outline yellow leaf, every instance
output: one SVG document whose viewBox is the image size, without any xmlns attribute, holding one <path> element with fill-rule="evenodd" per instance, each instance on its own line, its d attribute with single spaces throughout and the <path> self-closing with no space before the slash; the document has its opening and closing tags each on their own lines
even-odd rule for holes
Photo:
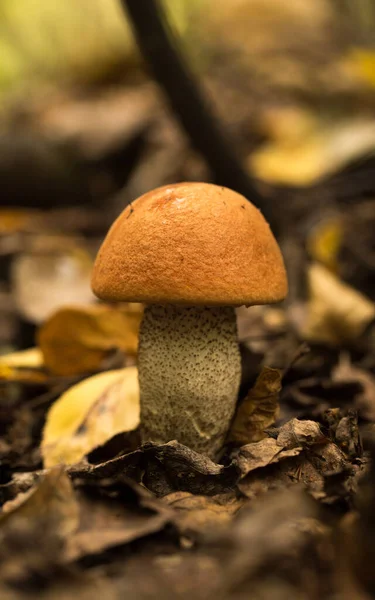
<svg viewBox="0 0 375 600">
<path fill-rule="evenodd" d="M 229 441 L 241 445 L 259 441 L 266 437 L 264 430 L 274 424 L 279 408 L 278 404 L 282 373 L 280 370 L 264 366 L 255 383 L 239 407 L 235 416 L 229 435 Z"/>
<path fill-rule="evenodd" d="M 362 334 L 367 326 L 375 318 L 375 305 L 365 296 L 340 280 L 325 267 L 314 262 L 309 269 L 308 275 L 310 299 L 308 306 L 307 322 L 300 333 L 308 340 L 336 345 L 353 340 Z"/>
<path fill-rule="evenodd" d="M 30 349 L 0 356 L 0 381 L 32 383 L 46 383 L 50 376 L 43 370 L 44 367 L 42 354 L 38 348 L 30 348 Z"/>
<path fill-rule="evenodd" d="M 50 467 L 60 463 L 73 464 L 80 461 L 86 454 L 118 433 L 135 430 L 139 424 L 140 418 L 138 372 L 136 366 L 122 369 L 104 372 L 84 380 L 71 388 L 60 397 L 53 405 L 48 414 L 43 434 L 41 449 L 45 467 Z"/>
<path fill-rule="evenodd" d="M 346 164 L 375 150 L 375 119 L 366 117 L 362 117 L 333 122 L 322 122 L 317 124 L 316 129 L 308 135 L 278 139 L 268 142 L 250 156 L 248 163 L 250 169 L 258 178 L 274 184 L 298 186 L 310 186 L 323 178 L 336 172 Z"/>
<path fill-rule="evenodd" d="M 321 263 L 333 272 L 336 272 L 338 268 L 338 255 L 343 239 L 343 226 L 341 221 L 337 219 L 331 219 L 323 222 L 313 229 L 307 240 L 308 251 L 311 257 L 315 260 Z"/>
<path fill-rule="evenodd" d="M 8 209 L 2 208 L 0 211 L 0 235 L 14 233 L 31 230 L 33 229 L 34 221 L 40 220 L 41 216 L 40 211 L 29 209 Z"/>
<path fill-rule="evenodd" d="M 375 88 L 375 53 L 372 49 L 362 48 L 356 47 L 351 49 L 347 58 L 347 64 L 353 68 L 355 73 L 356 73 L 368 83 Z"/>
<path fill-rule="evenodd" d="M 44 367 L 43 358 L 42 354 L 39 348 L 34 347 L 26 350 L 15 352 L 4 355 L 0 355 L 0 368 L 3 367 L 20 368 L 39 369 Z"/>
<path fill-rule="evenodd" d="M 130 304 L 119 307 L 112 307 L 105 305 L 98 305 L 83 307 L 69 307 L 61 309 L 51 316 L 41 327 L 38 334 L 38 342 L 43 355 L 46 367 L 53 373 L 59 375 L 71 375 L 96 371 L 111 350 L 119 349 L 128 354 L 134 355 L 137 351 L 139 326 L 142 316 L 142 307 L 137 304 Z"/>
</svg>

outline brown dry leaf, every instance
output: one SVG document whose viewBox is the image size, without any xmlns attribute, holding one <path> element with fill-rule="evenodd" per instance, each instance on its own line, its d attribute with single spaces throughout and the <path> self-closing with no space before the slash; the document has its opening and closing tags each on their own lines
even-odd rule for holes
<svg viewBox="0 0 375 600">
<path fill-rule="evenodd" d="M 53 527 L 55 533 L 64 539 L 72 533 L 78 527 L 78 505 L 75 498 L 73 488 L 69 478 L 62 467 L 55 467 L 43 475 L 34 487 L 27 491 L 18 495 L 12 500 L 5 503 L 3 507 L 3 511 L 0 516 L 0 530 L 8 525 L 13 523 L 16 519 L 28 521 L 37 520 L 48 523 Z"/>
<path fill-rule="evenodd" d="M 173 520 L 181 534 L 185 536 L 191 536 L 200 538 L 205 534 L 218 528 L 226 526 L 234 516 L 243 506 L 246 501 L 244 498 L 238 498 L 234 492 L 230 492 L 210 497 L 199 495 L 194 495 L 188 492 L 174 492 L 164 497 L 163 500 L 174 509 L 174 513 Z"/>
<path fill-rule="evenodd" d="M 125 475 L 142 484 L 159 497 L 163 497 L 175 491 L 183 491 L 206 496 L 213 496 L 233 490 L 239 477 L 239 470 L 234 462 L 227 465 L 217 464 L 205 455 L 200 454 L 181 444 L 176 441 L 172 441 L 165 444 L 159 444 L 148 442 L 138 449 L 98 464 L 90 464 L 85 461 L 67 468 L 71 477 L 86 480 L 94 480 L 102 478 L 111 478 L 121 475 Z"/>
<path fill-rule="evenodd" d="M 370 372 L 354 366 L 351 362 L 349 355 L 342 353 L 338 364 L 336 365 L 331 374 L 333 381 L 349 383 L 359 383 L 362 388 L 362 392 L 356 396 L 355 403 L 362 417 L 370 421 L 375 421 L 375 379 Z"/>
<path fill-rule="evenodd" d="M 119 349 L 133 356 L 137 352 L 139 326 L 142 316 L 142 307 L 138 304 L 126 304 L 119 307 L 113 307 L 105 305 L 98 305 L 82 307 L 67 307 L 59 310 L 46 321 L 41 327 L 38 334 L 38 342 L 42 352 L 46 367 L 56 375 L 70 375 L 91 372 L 98 370 L 110 351 L 114 349 Z"/>
<path fill-rule="evenodd" d="M 256 469 L 265 467 L 284 459 L 299 455 L 306 447 L 327 442 L 318 424 L 313 421 L 301 421 L 297 419 L 292 419 L 278 429 L 275 429 L 272 433 L 273 437 L 269 437 L 258 442 L 245 445 L 238 450 L 235 456 L 235 462 L 239 467 L 242 478 Z"/>
<path fill-rule="evenodd" d="M 326 343 L 332 345 L 338 345 L 344 342 L 349 342 L 358 338 L 375 316 L 375 305 L 368 298 L 341 281 L 325 267 L 317 263 L 313 263 L 309 268 L 308 275 L 310 299 L 308 306 L 307 322 L 302 326 L 301 335 L 310 341 Z"/>
<path fill-rule="evenodd" d="M 137 367 L 128 367 L 123 369 L 105 372 L 86 379 L 71 388 L 60 397 L 53 405 L 48 414 L 41 444 L 41 450 L 45 466 L 50 467 L 59 463 L 73 464 L 79 461 L 88 453 L 105 442 L 118 433 L 136 429 L 140 419 L 138 374 Z"/>
<path fill-rule="evenodd" d="M 243 477 L 255 469 L 261 468 L 280 461 L 280 460 L 291 457 L 296 456 L 302 452 L 303 448 L 301 447 L 297 447 L 286 449 L 274 439 L 270 438 L 266 438 L 256 443 L 248 444 L 244 446 L 240 449 L 236 458 L 236 462 L 239 467 Z"/>
<path fill-rule="evenodd" d="M 282 374 L 281 370 L 264 366 L 255 383 L 239 407 L 229 434 L 229 441 L 241 445 L 258 441 L 266 437 L 264 430 L 274 424 L 278 414 L 279 408 L 278 400 L 281 389 L 281 382 Z"/>
<path fill-rule="evenodd" d="M 294 418 L 287 422 L 281 427 L 273 432 L 274 438 L 277 433 L 277 441 L 282 447 L 289 448 L 300 446 L 307 447 L 326 442 L 328 442 L 322 432 L 318 423 L 310 420 L 301 420 Z"/>
<path fill-rule="evenodd" d="M 85 556 L 99 554 L 109 548 L 125 544 L 163 529 L 166 524 L 172 520 L 173 510 L 163 503 L 155 498 L 146 490 L 132 481 L 121 477 L 111 480 L 85 482 L 81 481 L 74 483 L 78 486 L 77 495 L 79 502 L 79 526 L 73 535 L 67 539 L 66 558 L 69 562 Z"/>
</svg>

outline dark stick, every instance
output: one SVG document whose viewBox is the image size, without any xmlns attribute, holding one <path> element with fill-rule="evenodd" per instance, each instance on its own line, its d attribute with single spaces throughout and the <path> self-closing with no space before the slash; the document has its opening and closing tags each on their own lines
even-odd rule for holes
<svg viewBox="0 0 375 600">
<path fill-rule="evenodd" d="M 240 159 L 234 149 L 234 144 L 223 131 L 217 118 L 213 115 L 212 110 L 190 70 L 158 0 L 121 0 L 130 18 L 138 44 L 145 58 L 152 69 L 156 79 L 167 95 L 170 103 L 195 148 L 202 154 L 211 169 L 216 183 L 234 189 L 248 198 L 261 209 L 265 217 L 273 224 L 272 214 L 265 199 L 261 197 L 242 165 Z"/>
</svg>

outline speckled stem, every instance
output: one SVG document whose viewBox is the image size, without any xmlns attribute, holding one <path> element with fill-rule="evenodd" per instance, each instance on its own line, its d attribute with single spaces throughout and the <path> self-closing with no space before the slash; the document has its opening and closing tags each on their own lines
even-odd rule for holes
<svg viewBox="0 0 375 600">
<path fill-rule="evenodd" d="M 146 308 L 141 326 L 138 358 L 141 404 L 142 437 L 144 441 L 167 442 L 174 439 L 199 452 L 215 457 L 222 447 L 235 409 L 241 374 L 241 363 L 237 337 L 236 316 L 233 307 L 187 307 L 171 305 L 151 305 Z"/>
</svg>

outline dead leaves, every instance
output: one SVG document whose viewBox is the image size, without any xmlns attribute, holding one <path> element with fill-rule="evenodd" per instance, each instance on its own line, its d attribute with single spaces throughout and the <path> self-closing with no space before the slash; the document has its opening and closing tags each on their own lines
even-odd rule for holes
<svg viewBox="0 0 375 600">
<path fill-rule="evenodd" d="M 74 487 L 62 467 L 55 467 L 44 474 L 33 488 L 4 505 L 3 512 L 0 517 L 0 539 L 4 539 L 19 529 L 23 531 L 28 530 L 30 535 L 51 536 L 60 540 L 56 550 L 58 562 L 65 563 L 75 561 L 84 556 L 90 556 L 101 553 L 110 548 L 128 543 L 134 540 L 162 529 L 171 518 L 171 510 L 165 505 L 157 501 L 149 493 L 132 482 L 120 477 L 115 481 L 104 480 L 94 482 L 76 481 Z"/>
<path fill-rule="evenodd" d="M 253 470 L 264 467 L 290 457 L 296 456 L 302 452 L 304 446 L 320 443 L 325 439 L 317 423 L 310 421 L 301 421 L 294 419 L 275 431 L 275 437 L 270 437 L 253 444 L 248 444 L 240 448 L 236 457 L 236 461 L 240 469 L 242 478 Z"/>
<path fill-rule="evenodd" d="M 274 424 L 278 414 L 279 406 L 278 401 L 281 388 L 281 380 L 282 374 L 280 370 L 267 367 L 264 366 L 254 385 L 240 405 L 236 413 L 229 435 L 229 441 L 241 445 L 260 440 L 265 437 L 264 430 Z"/>
<path fill-rule="evenodd" d="M 254 470 L 264 467 L 289 457 L 296 456 L 302 451 L 302 447 L 289 448 L 285 448 L 275 440 L 271 438 L 267 438 L 259 442 L 243 446 L 240 450 L 236 461 L 241 471 L 243 477 Z"/>
<path fill-rule="evenodd" d="M 0 518 L 0 530 L 5 525 L 15 519 L 23 519 L 27 521 L 37 517 L 41 522 L 46 521 L 54 528 L 54 532 L 62 539 L 66 538 L 73 531 L 77 528 L 78 522 L 78 508 L 74 496 L 73 488 L 69 479 L 62 467 L 56 467 L 44 475 L 36 485 L 28 491 L 20 494 L 13 500 L 6 503 L 3 507 L 3 511 Z"/>
<path fill-rule="evenodd" d="M 41 448 L 45 466 L 50 467 L 60 463 L 71 464 L 78 462 L 87 454 L 117 434 L 134 430 L 139 424 L 139 397 L 138 372 L 136 367 L 129 367 L 124 369 L 104 372 L 84 380 L 66 391 L 53 405 L 47 417 Z"/>
<path fill-rule="evenodd" d="M 93 372 L 101 368 L 102 363 L 112 350 L 119 349 L 128 354 L 133 355 L 137 352 L 139 326 L 142 315 L 141 305 L 133 304 L 120 307 L 112 307 L 104 305 L 99 305 L 84 307 L 69 307 L 59 310 L 41 326 L 38 336 L 38 342 L 47 368 L 56 375 L 70 375 L 82 373 Z"/>
<path fill-rule="evenodd" d="M 245 499 L 234 492 L 229 492 L 210 497 L 200 495 L 196 495 L 186 492 L 174 492 L 164 497 L 164 501 L 173 509 L 173 521 L 178 528 L 181 535 L 195 539 L 200 539 L 214 531 L 217 533 L 219 528 L 224 529 L 245 504 Z"/>
<path fill-rule="evenodd" d="M 69 467 L 69 472 L 73 478 L 94 479 L 110 478 L 122 473 L 145 486 L 157 496 L 162 497 L 176 491 L 181 491 L 209 496 L 225 493 L 233 489 L 239 477 L 239 471 L 236 465 L 232 463 L 225 465 L 215 463 L 207 457 L 198 453 L 175 441 L 164 444 L 156 444 L 149 442 L 134 451 L 94 465 L 83 462 Z"/>
<path fill-rule="evenodd" d="M 342 282 L 326 268 L 318 263 L 314 263 L 309 267 L 308 276 L 309 295 L 310 299 L 307 314 L 307 321 L 300 332 L 307 340 L 335 345 L 352 341 L 359 337 L 375 316 L 375 305 L 359 292 Z"/>
<path fill-rule="evenodd" d="M 355 405 L 363 418 L 369 421 L 375 421 L 375 379 L 371 373 L 353 365 L 348 355 L 346 354 L 341 354 L 339 362 L 332 371 L 332 377 L 333 381 L 348 383 L 358 383 L 362 389 L 361 392 L 355 395 Z"/>
</svg>

